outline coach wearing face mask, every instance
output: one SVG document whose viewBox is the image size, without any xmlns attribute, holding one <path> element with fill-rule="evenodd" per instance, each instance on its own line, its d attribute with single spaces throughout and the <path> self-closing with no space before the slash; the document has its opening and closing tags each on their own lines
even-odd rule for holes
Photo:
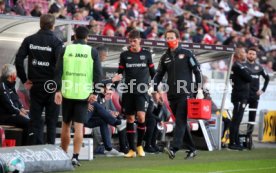
<svg viewBox="0 0 276 173">
<path fill-rule="evenodd" d="M 154 91 L 157 91 L 157 87 L 160 82 L 165 74 L 166 72 L 168 77 L 167 82 L 169 89 L 167 94 L 171 110 L 175 116 L 176 120 L 176 125 L 174 130 L 174 134 L 173 141 L 170 148 L 163 148 L 168 155 L 171 160 L 175 157 L 175 153 L 182 148 L 183 138 L 188 147 L 187 155 L 184 159 L 189 159 L 195 157 L 196 153 L 194 143 L 187 125 L 187 99 L 192 95 L 195 88 L 201 88 L 201 72 L 197 61 L 191 51 L 188 50 L 181 47 L 179 40 L 180 36 L 178 31 L 174 29 L 165 32 L 165 37 L 167 44 L 168 48 L 164 55 L 161 57 L 157 71 L 157 72 L 154 78 Z M 197 85 L 193 86 L 193 74 L 195 75 L 196 84 Z M 153 97 L 157 96 L 153 93 Z"/>
<path fill-rule="evenodd" d="M 15 90 L 16 77 L 17 75 L 15 66 L 14 66 L 10 64 L 5 64 L 2 68 L 1 72 L 0 85 L 0 124 L 8 125 L 12 125 L 19 128 L 22 128 L 23 130 L 22 145 L 27 145 L 28 133 L 29 120 L 28 113 L 23 107 L 19 100 L 19 98 Z"/>
</svg>

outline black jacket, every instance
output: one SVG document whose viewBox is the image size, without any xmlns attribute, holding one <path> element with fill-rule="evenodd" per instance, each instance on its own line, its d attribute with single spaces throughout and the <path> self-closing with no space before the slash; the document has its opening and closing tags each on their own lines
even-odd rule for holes
<svg viewBox="0 0 276 173">
<path fill-rule="evenodd" d="M 245 65 L 248 67 L 251 73 L 252 80 L 250 84 L 250 88 L 249 99 L 252 100 L 259 100 L 259 95 L 258 97 L 257 92 L 260 88 L 260 76 L 262 76 L 265 80 L 262 89 L 262 90 L 264 93 L 268 85 L 270 79 L 268 74 L 260 64 L 254 63 L 253 64 L 248 62 Z"/>
<path fill-rule="evenodd" d="M 121 74 L 124 72 L 125 79 L 125 83 L 127 84 L 131 83 L 131 80 L 135 80 L 135 84 L 136 84 L 133 88 L 133 92 L 137 94 L 138 94 L 138 92 L 137 88 L 139 84 L 146 84 L 146 85 L 150 82 L 149 77 L 149 75 L 153 78 L 155 74 L 154 63 L 153 65 L 151 53 L 147 50 L 142 48 L 139 52 L 133 52 L 130 50 L 125 51 L 120 54 L 120 60 L 119 64 L 118 73 Z M 148 92 L 146 91 L 148 90 L 145 91 L 143 87 L 140 87 L 142 91 Z M 131 92 L 131 89 L 128 91 Z"/>
<path fill-rule="evenodd" d="M 0 79 L 0 115 L 6 115 L 19 114 L 21 108 L 23 107 L 19 100 L 19 98 L 15 90 L 15 83 L 10 83 L 9 81 L 2 79 Z"/>
<path fill-rule="evenodd" d="M 18 76 L 24 84 L 29 78 L 33 83 L 40 82 L 44 82 L 48 80 L 54 80 L 54 74 L 56 63 L 59 57 L 63 45 L 62 41 L 57 38 L 52 31 L 48 30 L 39 30 L 38 32 L 30 36 L 26 37 L 20 47 L 16 57 L 15 63 L 18 75 Z M 24 65 L 24 59 L 28 57 L 28 78 L 26 75 Z"/>
<path fill-rule="evenodd" d="M 247 101 L 249 97 L 249 89 L 250 85 L 249 85 L 252 79 L 249 69 L 245 65 L 245 63 L 241 63 L 237 61 L 233 64 L 232 69 L 232 70 L 230 78 L 232 82 L 232 89 L 231 100 L 232 102 Z"/>
<path fill-rule="evenodd" d="M 201 84 L 201 73 L 199 65 L 196 59 L 192 53 L 192 52 L 186 49 L 179 47 L 178 47 L 173 56 L 169 49 L 166 52 L 161 58 L 159 62 L 159 66 L 158 67 L 157 72 L 154 78 L 154 90 L 157 91 L 157 87 L 160 82 L 165 74 L 166 72 L 168 75 L 167 83 L 169 86 L 168 95 L 168 99 L 174 99 L 180 97 L 184 95 L 191 96 L 193 90 L 192 89 L 193 78 L 192 76 L 193 72 L 195 75 L 196 85 L 194 89 L 200 84 Z M 186 87 L 184 87 L 184 82 L 186 82 Z M 181 86 L 182 87 L 177 87 L 177 85 Z M 183 87 L 185 88 L 187 89 L 183 89 Z"/>
</svg>

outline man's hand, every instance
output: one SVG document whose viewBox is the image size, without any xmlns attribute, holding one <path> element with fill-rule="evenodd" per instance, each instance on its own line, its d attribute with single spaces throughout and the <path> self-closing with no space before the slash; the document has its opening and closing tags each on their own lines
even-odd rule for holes
<svg viewBox="0 0 276 173">
<path fill-rule="evenodd" d="M 257 93 L 258 96 L 262 95 L 264 92 L 262 90 L 258 90 Z"/>
<path fill-rule="evenodd" d="M 94 110 L 94 106 L 89 103 L 88 104 L 88 111 L 91 112 Z"/>
<path fill-rule="evenodd" d="M 204 99 L 204 96 L 202 88 L 198 88 L 197 95 L 196 94 L 196 99 Z"/>
<path fill-rule="evenodd" d="M 25 115 L 28 115 L 28 111 L 23 108 L 21 108 L 20 111 L 21 112 Z"/>
<path fill-rule="evenodd" d="M 112 79 L 112 83 L 122 80 L 122 74 L 118 74 L 116 73 Z"/>
<path fill-rule="evenodd" d="M 55 100 L 54 100 L 57 105 L 61 105 L 62 101 L 62 95 L 60 91 L 58 92 L 56 92 L 55 95 Z"/>
<path fill-rule="evenodd" d="M 24 86 L 26 90 L 30 90 L 31 89 L 33 85 L 32 81 L 28 80 L 24 83 Z"/>
<path fill-rule="evenodd" d="M 115 111 L 110 111 L 110 112 L 113 117 L 117 117 L 119 114 L 119 112 Z"/>
<path fill-rule="evenodd" d="M 152 93 L 152 97 L 155 103 L 157 103 L 161 102 L 160 98 L 161 100 L 161 96 L 159 92 L 152 92 L 151 95 Z"/>
<path fill-rule="evenodd" d="M 88 99 L 88 102 L 91 103 L 98 101 L 97 100 L 97 95 L 91 94 Z"/>
</svg>

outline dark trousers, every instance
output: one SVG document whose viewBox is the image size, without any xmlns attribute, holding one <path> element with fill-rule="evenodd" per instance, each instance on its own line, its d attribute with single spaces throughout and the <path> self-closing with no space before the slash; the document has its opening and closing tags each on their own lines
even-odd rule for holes
<svg viewBox="0 0 276 173">
<path fill-rule="evenodd" d="M 241 101 L 239 102 L 233 102 L 234 107 L 233 111 L 233 115 L 230 126 L 230 144 L 233 145 L 233 144 L 240 145 L 239 136 L 239 130 L 240 124 L 242 120 L 244 112 L 246 105 L 246 101 Z"/>
<path fill-rule="evenodd" d="M 190 151 L 194 151 L 195 149 L 195 145 L 190 132 L 189 128 L 187 124 L 187 97 L 185 96 L 183 96 L 177 99 L 169 100 L 171 110 L 175 116 L 175 125 L 173 141 L 171 147 L 175 152 L 181 148 L 183 144 L 183 139 L 187 147 Z"/>
<path fill-rule="evenodd" d="M 14 126 L 18 128 L 22 128 L 23 129 L 22 144 L 23 145 L 29 145 L 29 139 L 28 141 L 29 137 L 28 138 L 29 134 L 29 124 L 30 120 L 27 118 L 20 115 L 9 115 L 5 116 L 1 116 L 0 121 L 0 123 L 6 125 L 10 125 Z"/>
<path fill-rule="evenodd" d="M 258 105 L 258 100 L 249 100 L 248 103 L 250 109 L 257 109 Z M 249 120 L 247 121 L 251 122 L 255 122 L 256 117 L 256 113 L 258 112 L 255 111 L 249 111 Z M 250 124 L 248 124 L 247 129 L 247 134 L 250 135 L 253 133 L 254 129 L 254 125 Z"/>
<path fill-rule="evenodd" d="M 85 123 L 85 126 L 91 128 L 100 127 L 101 136 L 104 144 L 105 149 L 109 150 L 112 149 L 111 139 L 111 135 L 109 130 L 108 125 L 101 117 L 97 116 L 91 116 L 91 117 L 88 122 Z M 94 114 L 91 112 L 89 112 L 89 114 Z"/>
<path fill-rule="evenodd" d="M 48 93 L 44 90 L 44 86 L 42 85 L 35 85 L 31 88 L 30 93 L 30 102 L 31 100 L 30 109 L 30 127 L 33 134 L 31 138 L 32 142 L 30 143 L 34 145 L 39 144 L 45 144 L 43 143 L 51 144 L 55 144 L 56 132 L 56 126 L 58 118 L 60 107 L 56 104 L 54 102 L 54 93 Z M 44 143 L 44 137 L 43 133 L 44 127 L 44 121 L 42 117 L 42 113 L 44 109 L 45 107 L 45 120 L 47 133 L 46 140 Z"/>
<path fill-rule="evenodd" d="M 147 147 L 152 146 L 152 147 L 156 146 L 157 139 L 159 130 L 157 128 L 157 121 L 155 117 L 152 117 L 155 115 L 148 115 L 147 113 L 146 122 L 146 132 L 144 137 L 145 141 L 145 146 Z"/>
<path fill-rule="evenodd" d="M 92 112 L 88 112 L 88 119 L 86 123 L 84 125 L 87 127 L 91 128 L 98 127 L 99 125 L 101 133 L 103 142 L 105 147 L 105 149 L 110 149 L 112 148 L 111 139 L 111 135 L 108 126 L 108 124 L 115 126 L 118 120 L 109 113 L 102 105 L 97 102 L 94 102 L 92 105 L 94 106 L 94 110 Z"/>
</svg>

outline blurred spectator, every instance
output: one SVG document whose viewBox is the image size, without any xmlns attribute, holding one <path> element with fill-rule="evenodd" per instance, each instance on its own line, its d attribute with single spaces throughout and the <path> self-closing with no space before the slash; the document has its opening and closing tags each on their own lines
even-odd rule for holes
<svg viewBox="0 0 276 173">
<path fill-rule="evenodd" d="M 219 7 L 222 8 L 223 8 L 223 9 L 227 14 L 231 9 L 228 3 L 228 0 L 221 0 L 219 4 Z"/>
<path fill-rule="evenodd" d="M 187 4 L 185 4 L 185 10 L 190 11 L 190 12 L 195 13 L 197 9 L 198 6 L 197 3 L 194 2 L 194 0 L 187 0 Z"/>
<path fill-rule="evenodd" d="M 125 31 L 126 31 L 125 27 L 121 26 L 118 26 L 116 32 L 115 31 L 115 36 L 120 37 L 125 37 Z"/>
<path fill-rule="evenodd" d="M 205 20 L 203 19 L 208 20 L 212 20 L 213 19 L 213 15 L 211 15 L 211 8 L 209 5 L 205 7 L 205 10 L 202 16 L 202 20 Z"/>
<path fill-rule="evenodd" d="M 56 17 L 59 19 L 71 19 L 71 17 L 72 16 L 68 15 L 67 11 L 67 7 L 65 6 L 61 8 L 58 16 Z"/>
<path fill-rule="evenodd" d="M 271 29 L 272 34 L 272 38 L 273 38 L 275 42 L 276 40 L 276 15 L 275 15 L 272 20 Z"/>
<path fill-rule="evenodd" d="M 5 5 L 6 7 L 5 1 L 0 1 L 0 14 L 6 14 L 7 12 L 6 8 Z"/>
<path fill-rule="evenodd" d="M 80 0 L 79 5 L 80 8 L 84 8 L 88 10 L 89 12 L 92 8 L 90 7 L 92 7 L 91 2 L 91 0 Z M 104 6 L 104 3 L 101 1 L 100 1 L 102 6 Z"/>
<path fill-rule="evenodd" d="M 55 1 L 50 7 L 48 13 L 54 14 L 55 13 L 59 13 L 61 8 L 64 6 L 64 1 L 62 0 L 55 0 Z"/>
<path fill-rule="evenodd" d="M 17 14 L 20 15 L 27 15 L 27 13 L 24 6 L 24 0 L 18 0 L 14 6 L 12 10 Z"/>
<path fill-rule="evenodd" d="M 100 32 L 100 27 L 97 21 L 93 19 L 91 19 L 88 26 L 89 30 L 89 34 L 98 35 L 100 35 L 101 31 Z"/>
<path fill-rule="evenodd" d="M 201 43 L 201 42 L 203 38 L 203 29 L 199 27 L 196 29 L 196 34 L 191 38 L 193 38 L 193 42 L 197 43 Z"/>
<path fill-rule="evenodd" d="M 264 66 L 263 64 L 263 66 L 265 70 L 268 74 L 272 74 L 274 72 L 273 67 L 273 61 L 272 60 L 268 60 Z"/>
<path fill-rule="evenodd" d="M 73 15 L 74 15 L 77 11 L 78 13 L 79 7 L 80 0 L 73 0 L 72 2 L 68 3 L 67 8 L 67 10 L 68 14 L 72 16 Z"/>
<path fill-rule="evenodd" d="M 102 35 L 106 36 L 104 35 L 107 35 L 107 32 L 108 30 L 112 30 L 114 33 L 116 30 L 116 23 L 114 19 L 111 19 L 107 21 L 103 29 L 102 34 Z M 108 31 L 110 32 L 112 31 Z"/>
<path fill-rule="evenodd" d="M 75 20 L 83 20 L 83 16 L 81 12 L 77 12 L 73 15 L 72 19 Z"/>
<path fill-rule="evenodd" d="M 247 13 L 248 9 L 248 7 L 246 3 L 242 0 L 239 0 L 237 4 L 238 4 L 238 10 L 242 12 L 243 13 Z"/>
<path fill-rule="evenodd" d="M 244 12 L 238 16 L 237 19 L 237 24 L 241 27 L 238 29 L 237 27 L 238 32 L 239 31 L 247 24 L 248 20 L 247 14 L 248 13 Z"/>
<path fill-rule="evenodd" d="M 271 43 L 272 33 L 270 29 L 267 24 L 263 24 L 262 29 L 260 35 L 260 42 L 262 46 L 263 46 L 265 50 L 269 50 L 270 45 Z"/>
<path fill-rule="evenodd" d="M 38 17 L 40 17 L 42 14 L 41 9 L 42 9 L 41 5 L 37 4 L 35 4 L 31 12 L 31 16 Z"/>
<path fill-rule="evenodd" d="M 216 40 L 216 38 L 214 34 L 214 30 L 212 29 L 211 28 L 208 32 L 208 33 L 205 34 L 202 41 L 203 44 L 215 44 Z"/>
<path fill-rule="evenodd" d="M 264 13 L 260 12 L 258 9 L 258 4 L 254 3 L 252 8 L 250 8 L 248 12 L 248 16 L 249 20 L 255 17 L 258 17 L 259 18 L 264 16 Z"/>
<path fill-rule="evenodd" d="M 127 11 L 127 16 L 128 18 L 133 20 L 134 19 L 138 19 L 139 13 L 138 4 L 132 4 L 130 9 L 128 10 Z"/>
<path fill-rule="evenodd" d="M 219 11 L 216 12 L 215 18 L 215 22 L 216 22 L 220 25 L 224 26 L 228 26 L 229 23 L 227 19 L 223 8 L 220 8 Z"/>
<path fill-rule="evenodd" d="M 222 44 L 226 39 L 225 28 L 222 26 L 220 26 L 218 32 L 217 30 L 216 36 L 217 40 Z"/>
</svg>

